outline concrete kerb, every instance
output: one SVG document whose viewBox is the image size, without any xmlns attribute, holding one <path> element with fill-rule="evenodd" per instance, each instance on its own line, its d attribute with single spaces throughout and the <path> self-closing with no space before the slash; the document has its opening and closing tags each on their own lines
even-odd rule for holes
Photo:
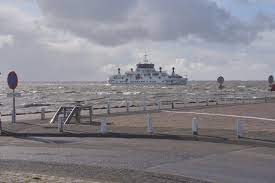
<svg viewBox="0 0 275 183">
<path fill-rule="evenodd" d="M 219 138 L 197 135 L 199 136 L 185 135 L 170 135 L 154 133 L 155 134 L 135 134 L 121 133 L 117 133 L 109 132 L 105 134 L 99 133 L 87 133 L 83 134 L 79 133 L 72 133 L 64 131 L 63 133 L 19 133 L 9 132 L 3 131 L 3 132 L 2 136 L 11 137 L 21 138 L 34 137 L 79 137 L 84 138 L 82 137 L 103 138 L 115 138 L 136 139 L 147 139 L 180 140 L 193 141 L 202 142 L 206 142 L 228 144 L 244 145 L 248 146 L 263 147 L 268 147 L 275 148 L 275 142 L 268 142 L 260 140 L 261 139 L 257 140 L 246 138 L 242 138 L 237 140 L 225 138 Z"/>
</svg>

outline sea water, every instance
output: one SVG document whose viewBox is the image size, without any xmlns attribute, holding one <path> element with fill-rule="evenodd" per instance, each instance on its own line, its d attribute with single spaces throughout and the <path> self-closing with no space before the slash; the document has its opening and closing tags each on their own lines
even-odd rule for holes
<svg viewBox="0 0 275 183">
<path fill-rule="evenodd" d="M 16 103 L 17 113 L 32 113 L 41 111 L 41 107 L 45 107 L 47 111 L 53 111 L 62 105 L 74 105 L 76 101 L 81 101 L 85 105 L 106 103 L 107 98 L 111 98 L 113 105 L 123 105 L 123 100 L 142 100 L 143 97 L 146 97 L 146 101 L 154 101 L 158 99 L 165 100 L 173 100 L 178 99 L 181 97 L 189 98 L 193 96 L 212 95 L 223 92 L 223 94 L 228 96 L 233 95 L 252 96 L 256 97 L 265 95 L 268 91 L 268 83 L 265 81 L 228 81 L 224 83 L 225 88 L 221 91 L 218 89 L 218 85 L 216 81 L 190 81 L 186 86 L 158 85 L 111 85 L 101 82 L 21 82 L 15 92 L 21 93 L 21 97 L 16 99 Z M 4 82 L 0 86 L 0 112 L 3 114 L 8 114 L 11 112 L 12 98 L 7 97 L 7 93 L 12 92 Z"/>
</svg>

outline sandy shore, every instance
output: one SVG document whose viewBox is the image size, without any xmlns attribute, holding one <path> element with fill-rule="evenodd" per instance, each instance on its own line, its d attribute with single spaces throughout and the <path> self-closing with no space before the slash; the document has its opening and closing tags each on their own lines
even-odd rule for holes
<svg viewBox="0 0 275 183">
<path fill-rule="evenodd" d="M 199 122 L 199 134 L 203 136 L 208 136 L 234 139 L 236 137 L 235 132 L 236 120 L 239 119 L 234 117 L 212 116 L 193 114 L 180 113 L 183 112 L 188 112 L 217 114 L 235 115 L 266 118 L 271 119 L 275 119 L 275 112 L 274 114 L 275 103 L 261 103 L 259 104 L 247 104 L 243 105 L 221 106 L 199 107 L 171 111 L 152 112 L 152 120 L 155 133 L 159 134 L 180 135 L 191 135 L 191 122 L 194 117 L 198 118 Z M 108 131 L 114 133 L 145 134 L 147 134 L 147 113 L 135 113 L 125 114 L 121 115 L 94 115 L 94 122 L 100 122 L 104 117 L 111 123 L 108 126 Z M 49 120 L 53 114 L 47 114 L 47 120 L 42 121 L 38 118 L 41 116 L 37 114 L 35 115 L 27 115 L 18 117 L 18 123 L 12 125 L 8 119 L 4 119 L 3 126 L 4 130 L 20 133 L 58 133 L 57 128 L 57 124 L 49 124 Z M 271 142 L 275 141 L 275 122 L 255 119 L 241 119 L 244 123 L 245 137 L 263 140 L 271 141 Z M 82 124 L 69 124 L 65 126 L 65 132 L 72 133 L 81 133 L 85 134 L 94 133 L 100 133 L 100 126 L 97 124 L 90 125 L 88 118 L 82 119 Z"/>
</svg>

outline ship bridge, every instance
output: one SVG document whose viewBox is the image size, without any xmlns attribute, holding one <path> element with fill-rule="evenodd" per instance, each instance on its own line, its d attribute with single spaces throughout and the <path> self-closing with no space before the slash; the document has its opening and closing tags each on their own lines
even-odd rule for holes
<svg viewBox="0 0 275 183">
<path fill-rule="evenodd" d="M 153 69 L 154 68 L 154 64 L 144 63 L 142 64 L 140 63 L 136 65 L 138 69 L 139 68 L 152 68 Z"/>
</svg>

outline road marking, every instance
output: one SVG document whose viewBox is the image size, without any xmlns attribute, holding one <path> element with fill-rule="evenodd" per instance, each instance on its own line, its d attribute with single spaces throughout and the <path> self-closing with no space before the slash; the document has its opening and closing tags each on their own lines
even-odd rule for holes
<svg viewBox="0 0 275 183">
<path fill-rule="evenodd" d="M 275 119 L 269 118 L 256 117 L 250 116 L 246 116 L 234 115 L 226 114 L 212 113 L 208 113 L 196 112 L 192 112 L 176 111 L 162 110 L 162 112 L 173 113 L 188 114 L 194 114 L 201 115 L 214 116 L 229 117 L 237 118 L 250 119 L 262 120 L 267 121 L 271 121 L 275 122 Z"/>
</svg>

